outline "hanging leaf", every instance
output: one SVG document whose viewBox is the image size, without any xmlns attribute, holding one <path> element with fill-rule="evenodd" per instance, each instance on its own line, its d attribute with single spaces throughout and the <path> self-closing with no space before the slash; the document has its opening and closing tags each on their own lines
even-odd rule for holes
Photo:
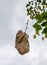
<svg viewBox="0 0 47 65">
<path fill-rule="evenodd" d="M 31 0 L 30 2 L 27 3 L 31 4 Z"/>
<path fill-rule="evenodd" d="M 47 38 L 47 34 L 45 34 L 45 38 Z"/>
<path fill-rule="evenodd" d="M 46 20 L 45 26 L 47 29 L 47 22 Z"/>
<path fill-rule="evenodd" d="M 32 6 L 31 8 L 30 6 L 29 11 L 32 15 L 33 13 Z"/>
<path fill-rule="evenodd" d="M 29 7 L 27 10 L 27 15 L 31 15 L 31 12 L 29 11 Z"/>
<path fill-rule="evenodd" d="M 34 7 L 30 6 L 30 10 Z"/>
<path fill-rule="evenodd" d="M 31 15 L 30 14 L 30 19 L 34 19 L 35 18 Z"/>
<path fill-rule="evenodd" d="M 29 38 L 28 34 L 27 34 L 21 30 L 19 30 L 16 35 L 15 46 L 15 47 L 20 54 L 23 55 L 29 52 L 29 45 L 28 36 Z"/>
<path fill-rule="evenodd" d="M 33 35 L 33 38 L 36 39 L 36 35 Z"/>
<path fill-rule="evenodd" d="M 44 37 L 42 37 L 43 42 L 44 41 Z"/>
<path fill-rule="evenodd" d="M 41 25 L 41 26 L 45 27 L 43 26 L 47 27 L 47 21 L 45 23 L 44 21 Z"/>
<path fill-rule="evenodd" d="M 36 23 L 32 26 L 37 30 L 35 31 L 38 31 L 42 29 L 41 26 Z"/>
<path fill-rule="evenodd" d="M 41 14 L 37 14 L 35 18 L 36 18 L 38 23 L 41 23 L 42 21 L 42 15 Z"/>
<path fill-rule="evenodd" d="M 45 26 L 45 22 L 44 22 L 40 25 L 44 27 Z"/>
<path fill-rule="evenodd" d="M 36 1 L 41 3 L 41 0 L 38 0 Z"/>
<path fill-rule="evenodd" d="M 42 34 L 47 34 L 47 28 L 44 28 L 42 32 Z"/>
<path fill-rule="evenodd" d="M 43 12 L 45 13 L 42 13 L 42 18 L 46 20 L 47 20 L 47 12 Z"/>
<path fill-rule="evenodd" d="M 42 5 L 45 5 L 46 1 L 47 0 L 43 0 Z"/>
<path fill-rule="evenodd" d="M 42 7 L 38 6 L 38 9 L 41 10 L 41 8 Z"/>
<path fill-rule="evenodd" d="M 36 31 L 36 33 L 39 37 L 40 36 L 39 31 Z"/>
<path fill-rule="evenodd" d="M 45 4 L 46 6 L 47 8 L 47 3 Z"/>
<path fill-rule="evenodd" d="M 26 7 L 29 7 L 30 5 L 30 3 L 26 4 Z"/>
</svg>

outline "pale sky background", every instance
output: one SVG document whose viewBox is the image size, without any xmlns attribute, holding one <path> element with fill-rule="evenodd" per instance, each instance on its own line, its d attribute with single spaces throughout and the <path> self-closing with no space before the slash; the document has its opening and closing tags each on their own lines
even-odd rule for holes
<svg viewBox="0 0 47 65">
<path fill-rule="evenodd" d="M 26 7 L 25 6 L 28 1 L 31 1 L 29 0 L 0 0 L 0 65 L 47 65 L 47 40 L 46 38 L 44 42 L 43 40 L 42 42 L 41 37 L 37 37 L 37 39 L 33 39 L 33 35 L 35 32 L 34 33 L 34 28 L 32 26 L 35 21 L 34 19 L 34 21 L 30 20 L 28 27 L 27 33 L 29 34 L 29 39 L 30 49 L 29 53 L 28 53 L 24 55 L 22 57 L 14 47 L 15 43 L 15 39 L 17 31 L 20 29 L 23 29 L 21 30 L 25 31 L 25 28 L 27 19 L 29 19 L 29 17 L 27 17 L 26 12 L 27 14 L 26 9 Z"/>
</svg>

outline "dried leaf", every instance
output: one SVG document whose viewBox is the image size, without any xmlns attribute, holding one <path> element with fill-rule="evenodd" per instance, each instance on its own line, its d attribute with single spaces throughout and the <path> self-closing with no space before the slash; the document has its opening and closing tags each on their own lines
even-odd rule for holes
<svg viewBox="0 0 47 65">
<path fill-rule="evenodd" d="M 26 33 L 21 30 L 19 30 L 16 35 L 15 47 L 21 55 L 25 55 L 24 54 L 29 52 L 29 44 L 28 37 L 29 37 Z"/>
</svg>

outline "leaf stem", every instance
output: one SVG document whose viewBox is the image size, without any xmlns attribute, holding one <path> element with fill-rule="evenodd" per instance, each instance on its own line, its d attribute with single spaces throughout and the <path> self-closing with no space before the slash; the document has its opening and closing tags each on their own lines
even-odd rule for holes
<svg viewBox="0 0 47 65">
<path fill-rule="evenodd" d="M 25 34 L 28 28 L 28 24 L 29 20 L 27 20 L 25 31 Z"/>
</svg>

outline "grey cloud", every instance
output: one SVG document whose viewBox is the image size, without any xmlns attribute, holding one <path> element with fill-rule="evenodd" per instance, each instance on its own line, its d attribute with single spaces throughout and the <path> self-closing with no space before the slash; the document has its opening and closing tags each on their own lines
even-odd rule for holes
<svg viewBox="0 0 47 65">
<path fill-rule="evenodd" d="M 32 24 L 33 26 L 34 20 L 33 23 L 31 23 L 32 21 L 31 19 L 28 26 L 27 34 L 28 32 L 29 36 L 30 48 L 30 52 L 27 54 L 23 56 L 20 56 L 16 50 L 17 49 L 14 50 L 15 39 L 17 31 L 20 29 L 22 29 L 24 32 L 26 25 L 27 18 L 28 19 L 30 18 L 26 17 L 27 15 L 26 16 L 26 11 L 25 4 L 30 0 L 0 0 L 0 65 L 36 65 L 34 64 L 39 65 L 44 65 L 45 62 L 46 64 L 45 65 L 47 64 L 46 60 L 47 62 L 47 59 L 43 58 L 46 57 L 42 54 L 44 53 L 45 55 L 45 49 L 47 53 L 47 40 L 43 41 L 42 41 L 40 37 L 37 37 L 37 39 L 35 41 L 32 36 L 34 33 L 34 29 L 33 31 Z"/>
<path fill-rule="evenodd" d="M 47 65 L 47 59 L 45 59 L 38 64 L 39 65 Z"/>
</svg>

